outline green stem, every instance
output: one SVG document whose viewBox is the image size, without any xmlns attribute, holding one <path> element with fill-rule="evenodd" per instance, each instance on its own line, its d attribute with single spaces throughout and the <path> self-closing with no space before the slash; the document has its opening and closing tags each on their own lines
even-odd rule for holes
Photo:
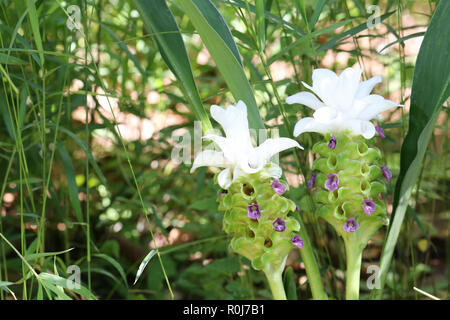
<svg viewBox="0 0 450 320">
<path fill-rule="evenodd" d="M 299 251 L 304 264 L 308 280 L 311 289 L 313 300 L 329 300 L 324 288 L 321 277 L 319 268 L 314 254 L 312 245 L 307 232 L 306 227 L 301 218 L 299 214 L 295 215 L 301 226 L 299 233 L 299 235 L 304 241 L 304 246 Z"/>
<path fill-rule="evenodd" d="M 360 246 L 356 245 L 352 242 L 346 241 L 345 245 L 346 249 L 347 266 L 346 281 L 346 300 L 358 300 L 359 298 L 360 277 L 361 267 L 362 254 L 362 250 Z"/>
<path fill-rule="evenodd" d="M 286 294 L 284 289 L 282 277 L 282 272 L 278 271 L 268 270 L 264 270 L 264 272 L 268 281 L 274 300 L 287 300 Z"/>
</svg>

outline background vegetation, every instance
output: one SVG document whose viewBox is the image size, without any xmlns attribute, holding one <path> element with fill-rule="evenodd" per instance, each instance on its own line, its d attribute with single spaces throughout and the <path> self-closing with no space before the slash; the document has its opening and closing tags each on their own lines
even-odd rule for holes
<svg viewBox="0 0 450 320">
<path fill-rule="evenodd" d="M 251 299 L 272 298 L 262 274 L 251 269 L 249 262 L 228 250 L 228 239 L 221 229 L 222 213 L 217 210 L 217 188 L 212 179 L 214 172 L 203 167 L 191 176 L 189 163 L 178 163 L 171 158 L 173 147 L 187 131 L 193 136 L 195 113 L 184 84 L 179 82 L 161 56 L 161 42 L 156 31 L 144 23 L 141 1 L 119 0 L 62 1 L 58 0 L 0 0 L 0 71 L 2 79 L 0 94 L 0 299 L 169 299 L 173 295 L 175 299 Z M 235 0 L 213 0 L 215 5 L 231 31 L 262 118 L 267 128 L 278 128 L 280 136 L 291 136 L 296 119 L 312 114 L 309 108 L 282 104 L 287 96 L 304 89 L 300 81 L 311 83 L 312 70 L 322 66 L 339 72 L 357 63 L 364 71 L 364 80 L 378 74 L 383 76 L 383 83 L 374 88 L 377 93 L 403 104 L 406 108 L 385 112 L 378 122 L 385 130 L 387 138 L 377 142 L 394 174 L 386 201 L 392 213 L 395 180 L 399 173 L 401 145 L 408 129 L 413 74 L 420 45 L 438 1 L 289 0 L 279 1 L 255 1 Z M 450 291 L 449 189 L 448 100 L 436 118 L 424 159 L 417 171 L 420 179 L 415 183 L 386 280 L 382 299 L 426 299 L 412 288 L 417 287 L 439 298 L 448 298 Z M 292 152 L 282 153 L 281 163 L 290 186 L 289 197 L 297 202 L 314 246 L 328 295 L 336 299 L 343 299 L 345 259 L 341 240 L 329 226 L 314 217 L 305 184 L 314 156 L 310 150 L 319 135 L 306 133 L 298 140 L 307 150 L 298 154 L 299 167 Z M 177 1 L 166 1 L 180 30 L 201 100 L 207 111 L 211 104 L 225 105 L 236 100 L 221 63 L 210 55 L 199 32 Z M 304 266 L 294 250 L 288 260 L 285 280 L 289 298 L 311 299 Z M 363 256 L 363 280 L 372 274 L 366 270 L 372 264 L 378 265 L 387 229 L 383 229 L 371 241 Z M 63 289 L 72 264 L 81 267 L 82 289 Z M 136 274 L 143 258 L 155 248 L 159 250 L 135 284 Z M 382 22 L 368 29 L 367 22 L 377 12 L 366 10 L 369 4 L 378 6 Z M 70 4 L 80 8 L 79 29 L 69 24 L 77 21 Z M 363 281 L 361 298 L 369 298 L 370 291 Z"/>
</svg>

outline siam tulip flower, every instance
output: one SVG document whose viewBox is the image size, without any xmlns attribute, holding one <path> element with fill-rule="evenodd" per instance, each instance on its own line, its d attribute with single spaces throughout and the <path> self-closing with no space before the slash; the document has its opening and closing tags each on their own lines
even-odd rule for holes
<svg viewBox="0 0 450 320">
<path fill-rule="evenodd" d="M 359 227 L 359 225 L 356 220 L 355 218 L 351 218 L 347 219 L 344 225 L 343 229 L 347 232 L 352 233 L 350 232 L 355 232 Z"/>
<path fill-rule="evenodd" d="M 364 199 L 363 202 L 362 206 L 364 211 L 367 215 L 371 215 L 376 209 L 376 203 L 371 199 Z"/>
<path fill-rule="evenodd" d="M 369 121 L 376 117 L 379 113 L 400 105 L 392 101 L 385 99 L 381 96 L 370 93 L 375 85 L 381 81 L 381 76 L 376 76 L 366 81 L 360 82 L 362 70 L 359 68 L 347 68 L 338 76 L 333 71 L 326 69 L 317 69 L 313 71 L 312 79 L 313 83 L 312 87 L 303 82 L 304 86 L 313 91 L 315 95 L 309 92 L 303 91 L 289 97 L 285 100 L 289 104 L 299 103 L 315 110 L 313 117 L 302 118 L 296 125 L 294 129 L 294 136 L 297 136 L 304 132 L 316 132 L 324 134 L 329 132 L 337 133 L 349 130 L 355 135 L 361 135 L 368 140 L 375 135 L 375 126 Z M 316 96 L 320 97 L 320 101 Z"/>
<path fill-rule="evenodd" d="M 334 190 L 338 189 L 339 185 L 339 178 L 337 174 L 329 174 L 327 175 L 327 179 L 325 182 L 325 188 L 330 191 L 334 191 Z"/>
<path fill-rule="evenodd" d="M 297 147 L 303 149 L 296 141 L 288 138 L 268 139 L 264 141 L 260 146 L 254 147 L 251 140 L 247 116 L 247 108 L 244 102 L 239 101 L 236 106 L 231 105 L 225 109 L 215 105 L 211 106 L 210 112 L 212 117 L 221 125 L 225 133 L 226 137 L 210 134 L 203 137 L 212 141 L 217 144 L 221 151 L 209 150 L 205 150 L 199 153 L 195 158 L 191 170 L 192 173 L 197 167 L 206 166 L 218 167 L 225 168 L 218 174 L 218 183 L 223 189 L 227 189 L 238 176 L 246 176 L 261 171 L 270 161 L 271 157 L 282 151 L 293 147 Z M 280 170 L 274 170 L 268 174 L 275 178 L 279 178 L 281 174 Z"/>
<path fill-rule="evenodd" d="M 278 180 L 280 179 L 275 178 L 271 185 L 273 189 L 276 193 L 280 195 L 286 192 L 286 186 L 282 183 Z"/>
<path fill-rule="evenodd" d="M 299 222 L 288 214 L 296 209 L 295 203 L 282 195 L 288 190 L 288 185 L 280 181 L 282 170 L 277 164 L 270 162 L 271 157 L 284 150 L 293 147 L 303 148 L 295 141 L 289 138 L 268 139 L 256 147 L 252 144 L 248 123 L 246 105 L 240 100 L 236 106 L 232 105 L 225 109 L 218 106 L 211 106 L 211 116 L 222 126 L 226 137 L 210 134 L 203 137 L 212 141 L 219 147 L 220 151 L 210 150 L 204 150 L 197 155 L 192 166 L 191 172 L 201 166 L 210 166 L 224 168 L 217 176 L 217 182 L 223 190 L 216 199 L 219 204 L 219 210 L 224 211 L 223 222 L 223 231 L 232 236 L 231 245 L 232 250 L 250 260 L 254 269 L 264 271 L 275 299 L 287 299 L 283 287 L 282 275 L 289 252 L 300 245 L 291 241 L 292 236 L 301 229 Z"/>
<path fill-rule="evenodd" d="M 374 86 L 382 80 L 379 76 L 360 83 L 361 69 L 346 68 L 338 77 L 334 72 L 324 69 L 315 69 L 312 76 L 313 86 L 304 85 L 315 93 L 301 92 L 287 98 L 287 104 L 300 103 L 315 110 L 313 117 L 302 118 L 294 127 L 294 135 L 297 136 L 305 132 L 316 132 L 324 135 L 324 140 L 316 143 L 311 150 L 320 156 L 314 160 L 312 167 L 318 183 L 312 194 L 316 204 L 316 214 L 331 224 L 344 241 L 346 250 L 347 264 L 346 295 L 348 299 L 358 299 L 362 251 L 370 239 L 387 220 L 386 206 L 380 199 L 380 194 L 386 191 L 385 180 L 389 182 L 393 175 L 382 161 L 381 151 L 377 148 L 369 146 L 367 139 L 371 139 L 377 132 L 380 137 L 384 137 L 384 132 L 379 126 L 375 127 L 370 120 L 376 117 L 381 112 L 400 105 L 377 95 L 370 94 Z M 312 188 L 313 183 L 308 182 L 308 188 Z"/>
<path fill-rule="evenodd" d="M 336 148 L 336 143 L 337 143 L 335 135 L 332 135 L 329 142 L 328 147 L 333 150 L 334 149 Z"/>
<path fill-rule="evenodd" d="M 297 235 L 295 236 L 291 239 L 291 241 L 297 248 L 301 249 L 304 245 L 304 240 Z"/>
<path fill-rule="evenodd" d="M 281 218 L 280 217 L 273 221 L 273 227 L 275 231 L 281 232 L 285 231 L 286 227 L 286 225 L 285 221 Z"/>
<path fill-rule="evenodd" d="M 389 171 L 388 166 L 387 164 L 383 166 L 382 165 L 381 170 L 383 175 L 385 179 L 389 182 L 391 180 L 392 176 L 392 174 L 390 170 Z"/>
<path fill-rule="evenodd" d="M 251 219 L 258 219 L 261 217 L 261 213 L 260 206 L 256 203 L 251 203 L 253 204 L 249 204 L 247 209 L 248 215 Z"/>
<path fill-rule="evenodd" d="M 383 128 L 382 128 L 379 126 L 375 126 L 376 133 L 377 133 L 379 137 L 383 139 L 386 138 Z"/>
<path fill-rule="evenodd" d="M 312 189 L 314 186 L 317 175 L 315 173 L 311 173 L 310 178 L 310 179 L 307 184 L 307 188 L 310 189 Z"/>
</svg>

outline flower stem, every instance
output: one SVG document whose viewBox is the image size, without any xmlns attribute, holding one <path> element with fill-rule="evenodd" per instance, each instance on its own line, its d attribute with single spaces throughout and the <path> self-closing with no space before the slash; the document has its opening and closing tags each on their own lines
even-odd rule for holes
<svg viewBox="0 0 450 320">
<path fill-rule="evenodd" d="M 312 247 L 306 228 L 299 214 L 294 214 L 299 222 L 301 227 L 299 233 L 300 237 L 304 240 L 304 246 L 300 250 L 301 257 L 305 266 L 307 276 L 311 290 L 313 299 L 316 300 L 328 300 L 328 297 L 324 289 L 319 269 Z"/>
<path fill-rule="evenodd" d="M 268 270 L 264 270 L 264 272 L 268 281 L 274 300 L 287 300 L 287 299 L 282 279 L 282 272 L 278 271 Z"/>
<path fill-rule="evenodd" d="M 346 241 L 345 245 L 346 249 L 347 266 L 346 279 L 346 300 L 359 300 L 360 275 L 362 255 L 362 249 L 359 245 L 349 241 Z"/>
</svg>

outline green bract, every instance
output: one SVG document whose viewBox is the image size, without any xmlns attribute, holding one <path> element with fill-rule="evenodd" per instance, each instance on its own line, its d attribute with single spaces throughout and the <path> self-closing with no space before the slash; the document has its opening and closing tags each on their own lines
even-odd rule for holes
<svg viewBox="0 0 450 320">
<path fill-rule="evenodd" d="M 321 158 L 315 159 L 312 170 L 316 173 L 315 189 L 312 195 L 317 205 L 316 214 L 330 223 L 345 240 L 355 243 L 364 248 L 371 237 L 383 224 L 387 224 L 386 206 L 383 201 L 379 199 L 380 194 L 386 191 L 385 181 L 380 168 L 383 164 L 380 150 L 375 147 L 369 147 L 366 140 L 361 136 L 357 136 L 346 133 L 335 134 L 336 144 L 334 150 L 328 146 L 331 134 L 325 135 L 325 142 L 318 142 L 313 147 L 313 152 L 319 154 Z M 339 178 L 339 184 L 337 190 L 329 191 L 325 186 L 328 174 L 337 174 Z M 348 218 L 354 218 L 360 227 L 354 232 L 348 232 L 343 229 Z M 376 205 L 376 210 L 368 215 L 363 209 L 363 199 L 371 199 Z"/>
<path fill-rule="evenodd" d="M 219 210 L 225 211 L 223 222 L 223 230 L 228 234 L 232 234 L 231 249 L 249 259 L 255 269 L 267 272 L 283 270 L 287 256 L 291 250 L 295 248 L 291 241 L 295 232 L 300 230 L 300 224 L 293 218 L 288 216 L 289 212 L 295 211 L 296 207 L 294 202 L 276 193 L 272 187 L 273 178 L 266 172 L 274 169 L 277 165 L 269 164 L 262 171 L 246 176 L 241 176 L 232 183 L 227 192 L 218 196 Z M 248 216 L 248 206 L 255 203 L 259 205 L 261 212 L 260 218 L 254 220 Z M 278 217 L 286 222 L 286 229 L 282 231 L 275 231 L 273 223 Z"/>
</svg>

